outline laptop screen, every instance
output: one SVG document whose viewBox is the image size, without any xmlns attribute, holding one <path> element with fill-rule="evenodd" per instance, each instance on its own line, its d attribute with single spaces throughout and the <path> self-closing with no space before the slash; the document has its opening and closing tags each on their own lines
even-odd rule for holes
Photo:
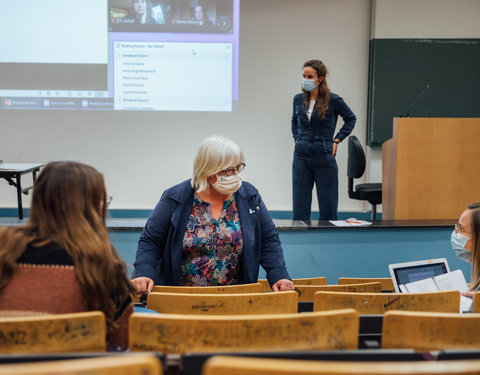
<svg viewBox="0 0 480 375">
<path fill-rule="evenodd" d="M 448 264 L 446 258 L 438 258 L 436 259 L 424 260 L 392 264 L 389 265 L 389 269 L 396 292 L 400 292 L 400 286 L 409 283 L 434 277 L 449 272 Z"/>
<path fill-rule="evenodd" d="M 421 265 L 395 269 L 394 271 L 396 279 L 398 280 L 398 284 L 404 284 L 421 280 L 434 277 L 438 275 L 443 274 L 448 272 L 445 263 L 437 263 L 435 264 L 431 264 Z"/>
</svg>

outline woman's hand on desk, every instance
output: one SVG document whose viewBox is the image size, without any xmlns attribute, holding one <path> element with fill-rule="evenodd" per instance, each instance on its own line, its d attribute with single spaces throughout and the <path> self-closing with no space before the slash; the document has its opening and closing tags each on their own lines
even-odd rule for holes
<svg viewBox="0 0 480 375">
<path fill-rule="evenodd" d="M 471 291 L 466 291 L 468 292 L 461 292 L 461 295 L 472 298 L 474 298 L 475 292 Z"/>
<path fill-rule="evenodd" d="M 282 279 L 278 281 L 272 286 L 272 290 L 275 292 L 283 291 L 287 291 L 294 290 L 294 283 L 290 280 L 286 279 Z"/>
<path fill-rule="evenodd" d="M 131 282 L 137 293 L 148 293 L 152 292 L 154 284 L 153 280 L 147 277 L 138 277 L 133 279 L 132 278 Z"/>
</svg>

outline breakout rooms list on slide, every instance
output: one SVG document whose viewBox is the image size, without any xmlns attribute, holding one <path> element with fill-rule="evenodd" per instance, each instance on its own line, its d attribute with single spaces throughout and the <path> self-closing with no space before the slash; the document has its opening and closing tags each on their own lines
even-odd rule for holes
<svg viewBox="0 0 480 375">
<path fill-rule="evenodd" d="M 208 111 L 231 111 L 232 105 L 232 43 L 187 43 L 165 42 L 114 42 L 115 59 L 114 64 L 114 85 L 115 109 L 122 110 L 185 110 Z"/>
</svg>

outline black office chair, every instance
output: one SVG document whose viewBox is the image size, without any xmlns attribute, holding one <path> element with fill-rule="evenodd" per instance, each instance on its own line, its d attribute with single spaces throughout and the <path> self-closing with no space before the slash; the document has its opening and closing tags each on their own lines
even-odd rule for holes
<svg viewBox="0 0 480 375">
<path fill-rule="evenodd" d="M 360 178 L 364 173 L 366 164 L 365 155 L 362 146 L 357 137 L 352 135 L 348 140 L 348 164 L 347 168 L 348 184 L 348 190 L 349 198 L 359 200 L 364 200 L 369 202 L 372 206 L 371 219 L 376 221 L 376 205 L 382 203 L 382 183 L 368 183 L 356 185 L 354 191 L 354 178 Z"/>
</svg>

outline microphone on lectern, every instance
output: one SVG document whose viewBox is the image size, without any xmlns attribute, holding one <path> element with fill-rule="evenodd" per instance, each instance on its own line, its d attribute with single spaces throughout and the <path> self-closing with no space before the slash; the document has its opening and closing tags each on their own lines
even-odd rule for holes
<svg viewBox="0 0 480 375">
<path fill-rule="evenodd" d="M 429 84 L 427 84 L 424 89 L 411 104 L 409 107 L 405 116 L 399 116 L 402 117 L 410 117 L 410 112 L 411 110 L 421 97 L 427 92 L 430 87 Z"/>
</svg>

